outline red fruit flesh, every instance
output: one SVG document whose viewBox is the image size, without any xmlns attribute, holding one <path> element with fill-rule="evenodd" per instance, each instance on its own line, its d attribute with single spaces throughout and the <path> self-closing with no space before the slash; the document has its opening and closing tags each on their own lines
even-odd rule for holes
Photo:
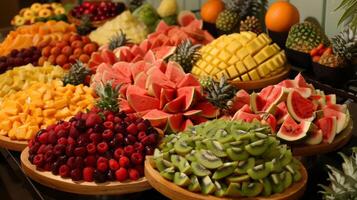
<svg viewBox="0 0 357 200">
<path fill-rule="evenodd" d="M 126 169 L 125 168 L 122 168 L 118 169 L 115 173 L 116 179 L 119 181 L 125 181 L 127 179 L 128 175 L 128 173 Z"/>
</svg>

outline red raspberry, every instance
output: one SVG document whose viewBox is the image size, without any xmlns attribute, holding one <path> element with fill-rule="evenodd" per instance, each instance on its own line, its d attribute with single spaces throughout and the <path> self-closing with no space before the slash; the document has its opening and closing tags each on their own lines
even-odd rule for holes
<svg viewBox="0 0 357 200">
<path fill-rule="evenodd" d="M 147 127 L 145 123 L 144 122 L 140 122 L 137 126 L 139 131 L 146 131 L 147 129 Z"/>
<path fill-rule="evenodd" d="M 108 114 L 106 117 L 106 121 L 110 121 L 113 122 L 115 117 L 114 116 L 113 114 Z"/>
<path fill-rule="evenodd" d="M 109 162 L 109 168 L 112 170 L 117 170 L 119 168 L 119 164 L 116 160 L 112 159 L 110 159 Z"/>
<path fill-rule="evenodd" d="M 74 169 L 75 167 L 75 157 L 69 157 L 66 163 L 67 165 L 70 169 Z"/>
<path fill-rule="evenodd" d="M 103 162 L 107 163 L 108 161 L 108 159 L 104 157 L 100 156 L 97 160 L 97 163 Z"/>
<path fill-rule="evenodd" d="M 123 149 L 121 148 L 117 148 L 114 152 L 114 158 L 119 159 L 123 154 Z"/>
<path fill-rule="evenodd" d="M 46 131 L 54 130 L 54 128 L 58 125 L 55 124 L 54 124 L 47 126 L 46 130 L 48 130 Z"/>
<path fill-rule="evenodd" d="M 122 143 L 124 141 L 124 137 L 123 134 L 119 133 L 118 132 L 115 136 L 116 139 L 118 143 Z"/>
<path fill-rule="evenodd" d="M 111 121 L 107 121 L 103 123 L 104 127 L 107 129 L 108 129 L 112 130 L 114 126 L 113 122 Z"/>
<path fill-rule="evenodd" d="M 106 129 L 103 133 L 102 135 L 103 139 L 108 140 L 109 140 L 113 138 L 113 134 L 112 130 L 108 129 Z"/>
<path fill-rule="evenodd" d="M 33 160 L 33 164 L 39 167 L 44 164 L 44 158 L 43 154 L 38 154 L 34 156 Z"/>
<path fill-rule="evenodd" d="M 131 134 L 136 135 L 138 131 L 138 129 L 136 125 L 132 123 L 132 124 L 129 125 L 126 129 L 129 134 Z"/>
<path fill-rule="evenodd" d="M 133 146 L 131 145 L 129 145 L 125 147 L 124 150 L 124 154 L 129 157 L 135 152 L 135 150 Z"/>
<path fill-rule="evenodd" d="M 94 154 L 96 151 L 96 145 L 93 143 L 89 143 L 86 147 L 88 153 L 90 154 Z"/>
<path fill-rule="evenodd" d="M 82 176 L 82 172 L 81 170 L 77 168 L 78 169 L 75 169 L 71 170 L 70 177 L 71 175 L 72 180 L 77 181 L 81 180 Z"/>
<path fill-rule="evenodd" d="M 67 143 L 69 144 L 73 144 L 73 146 L 76 142 L 74 138 L 70 137 L 67 138 Z"/>
<path fill-rule="evenodd" d="M 114 119 L 115 124 L 116 123 L 119 123 L 123 120 L 119 117 L 115 116 Z"/>
<path fill-rule="evenodd" d="M 71 123 L 66 121 L 62 123 L 63 129 L 63 130 L 67 130 L 71 127 Z"/>
<path fill-rule="evenodd" d="M 119 163 L 120 167 L 125 168 L 127 168 L 129 166 L 130 162 L 128 158 L 129 157 L 123 156 L 121 158 L 120 156 Z"/>
<path fill-rule="evenodd" d="M 142 131 L 140 131 L 137 136 L 137 137 L 140 141 L 144 138 L 146 137 L 146 132 Z"/>
<path fill-rule="evenodd" d="M 90 155 L 88 156 L 84 159 L 85 166 L 95 167 L 96 165 L 96 161 L 97 161 L 95 157 L 96 156 Z"/>
<path fill-rule="evenodd" d="M 45 144 L 41 144 L 41 145 L 37 151 L 37 154 L 41 154 L 45 153 L 46 144 L 45 146 Z"/>
<path fill-rule="evenodd" d="M 84 147 L 77 147 L 74 149 L 74 153 L 77 157 L 78 156 L 84 157 L 86 153 L 86 148 Z"/>
<path fill-rule="evenodd" d="M 57 137 L 55 132 L 54 131 L 50 131 L 49 133 L 48 131 L 48 143 L 53 144 L 55 144 L 57 141 Z"/>
<path fill-rule="evenodd" d="M 64 137 L 62 137 L 58 139 L 58 144 L 67 145 L 67 139 Z"/>
<path fill-rule="evenodd" d="M 134 147 L 137 153 L 138 152 L 142 152 L 144 149 L 144 145 L 142 143 L 138 142 L 137 141 L 134 145 Z"/>
<path fill-rule="evenodd" d="M 157 137 L 156 134 L 151 134 L 147 136 L 151 145 L 155 145 L 157 141 Z"/>
<path fill-rule="evenodd" d="M 106 142 L 102 142 L 97 145 L 97 150 L 99 153 L 103 153 L 107 151 L 108 149 L 108 144 Z"/>
<path fill-rule="evenodd" d="M 63 165 L 61 165 L 59 169 L 59 174 L 62 178 L 66 178 L 69 177 L 70 173 L 70 168 L 65 164 Z"/>
<path fill-rule="evenodd" d="M 38 138 L 39 142 L 43 144 L 47 144 L 48 143 L 48 139 L 49 135 L 48 132 L 44 132 L 40 134 Z"/>
<path fill-rule="evenodd" d="M 104 172 L 108 169 L 108 165 L 107 162 L 101 162 L 97 163 L 97 168 L 100 172 Z"/>
<path fill-rule="evenodd" d="M 131 162 L 136 165 L 139 165 L 143 163 L 143 158 L 142 154 L 138 153 L 133 153 L 131 156 Z"/>
<path fill-rule="evenodd" d="M 118 169 L 115 173 L 116 179 L 119 181 L 125 181 L 127 179 L 128 173 L 126 169 L 125 168 L 122 168 Z"/>
<path fill-rule="evenodd" d="M 58 138 L 63 137 L 67 137 L 68 135 L 66 130 L 61 130 L 56 133 L 56 134 Z"/>
<path fill-rule="evenodd" d="M 51 164 L 52 163 L 45 163 L 43 167 L 43 170 L 47 171 L 51 171 L 51 167 L 52 169 Z"/>
<path fill-rule="evenodd" d="M 83 180 L 88 182 L 92 182 L 93 181 L 93 177 L 94 169 L 91 167 L 85 167 L 83 170 Z"/>
<path fill-rule="evenodd" d="M 70 128 L 69 132 L 69 136 L 73 138 L 77 138 L 79 136 L 79 132 L 73 124 Z"/>
<path fill-rule="evenodd" d="M 97 144 L 102 141 L 102 136 L 100 134 L 96 133 L 91 133 L 89 136 L 90 140 L 95 144 Z"/>
<path fill-rule="evenodd" d="M 101 118 L 98 114 L 94 113 L 89 113 L 87 118 L 86 121 L 86 126 L 89 127 L 93 127 L 94 125 L 102 123 L 102 119 Z"/>
<path fill-rule="evenodd" d="M 130 169 L 128 170 L 129 172 L 129 178 L 134 181 L 139 179 L 140 177 L 140 176 L 139 172 L 135 169 Z"/>
</svg>

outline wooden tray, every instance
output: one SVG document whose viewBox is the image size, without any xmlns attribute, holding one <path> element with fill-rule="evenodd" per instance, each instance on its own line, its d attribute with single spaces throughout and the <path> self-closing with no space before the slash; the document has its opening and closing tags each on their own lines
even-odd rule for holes
<svg viewBox="0 0 357 200">
<path fill-rule="evenodd" d="M 24 150 L 27 146 L 28 145 L 28 141 L 12 140 L 8 137 L 6 136 L 0 135 L 0 147 L 15 151 L 20 151 Z"/>
<path fill-rule="evenodd" d="M 76 18 L 70 13 L 72 12 L 68 12 L 67 16 L 68 18 L 68 22 L 77 25 L 75 26 L 79 26 L 81 23 L 81 19 Z M 101 26 L 106 23 L 106 22 L 111 20 L 115 18 L 116 17 L 110 17 L 112 18 L 108 18 L 104 20 L 93 21 L 91 22 L 93 26 L 93 27 L 97 28 Z"/>
<path fill-rule="evenodd" d="M 334 141 L 330 144 L 326 143 L 322 143 L 317 145 L 308 145 L 304 144 L 291 146 L 291 149 L 294 156 L 310 156 L 314 155 L 327 153 L 330 152 L 335 151 L 347 144 L 351 137 L 352 137 L 353 123 L 352 119 L 350 119 L 350 121 L 347 127 L 340 133 L 335 137 Z"/>
<path fill-rule="evenodd" d="M 191 200 L 231 200 L 235 198 L 224 198 L 217 197 L 210 195 L 204 195 L 192 192 L 178 186 L 173 183 L 168 181 L 161 176 L 158 171 L 155 170 L 152 165 L 153 160 L 151 156 L 147 156 L 145 163 L 145 175 L 149 182 L 152 186 L 154 188 L 167 197 L 171 199 L 178 200 L 190 199 Z M 273 195 L 269 197 L 240 198 L 236 198 L 238 200 L 296 200 L 300 198 L 304 194 L 308 177 L 307 172 L 303 165 L 301 163 L 301 168 L 302 180 L 296 183 L 282 193 Z"/>
<path fill-rule="evenodd" d="M 256 89 L 260 89 L 265 87 L 269 85 L 273 85 L 278 83 L 283 80 L 287 78 L 289 74 L 291 67 L 288 63 L 286 66 L 286 69 L 284 70 L 280 73 L 274 76 L 266 78 L 260 80 L 252 81 L 231 81 L 230 84 L 240 89 L 251 90 Z"/>
<path fill-rule="evenodd" d="M 95 183 L 96 182 L 73 181 L 70 179 L 65 179 L 58 176 L 54 175 L 50 172 L 46 171 L 47 172 L 36 170 L 35 166 L 28 161 L 29 153 L 29 148 L 27 147 L 21 154 L 21 161 L 22 169 L 27 176 L 36 181 L 46 186 L 59 190 L 72 193 L 90 195 L 113 195 L 133 193 L 142 191 L 150 189 L 151 187 L 145 177 L 138 180 L 139 181 L 117 182 Z"/>
</svg>

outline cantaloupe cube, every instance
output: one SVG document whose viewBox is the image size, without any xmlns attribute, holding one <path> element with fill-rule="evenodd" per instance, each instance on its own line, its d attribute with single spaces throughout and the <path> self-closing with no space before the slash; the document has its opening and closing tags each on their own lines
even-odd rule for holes
<svg viewBox="0 0 357 200">
<path fill-rule="evenodd" d="M 26 138 L 26 134 L 28 125 L 25 124 L 20 126 L 16 129 L 15 135 L 18 140 L 25 140 Z"/>
<path fill-rule="evenodd" d="M 8 131 L 12 128 L 12 124 L 10 120 L 2 120 L 0 123 L 0 130 Z"/>
<path fill-rule="evenodd" d="M 63 119 L 68 116 L 71 115 L 70 110 L 66 107 L 62 109 L 56 112 L 58 113 L 55 114 L 55 118 L 58 119 Z"/>
<path fill-rule="evenodd" d="M 44 117 L 48 117 L 53 116 L 55 115 L 57 110 L 53 108 L 48 109 L 43 110 L 43 112 L 42 112 Z"/>
<path fill-rule="evenodd" d="M 54 100 L 54 104 L 53 104 L 55 109 L 61 109 L 66 106 L 67 106 L 67 100 L 63 98 L 55 101 Z"/>
</svg>

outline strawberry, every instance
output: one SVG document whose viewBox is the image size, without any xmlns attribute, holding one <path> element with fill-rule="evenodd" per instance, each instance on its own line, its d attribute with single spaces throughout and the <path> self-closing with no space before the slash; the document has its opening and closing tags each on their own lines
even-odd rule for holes
<svg viewBox="0 0 357 200">
<path fill-rule="evenodd" d="M 123 150 L 122 148 L 117 148 L 114 152 L 114 158 L 118 159 L 122 156 L 124 151 Z"/>
<path fill-rule="evenodd" d="M 129 125 L 126 129 L 129 134 L 131 134 L 136 135 L 138 131 L 138 127 L 133 123 Z"/>
<path fill-rule="evenodd" d="M 107 143 L 106 142 L 102 142 L 97 145 L 97 150 L 99 153 L 103 153 L 107 151 L 108 149 L 109 148 Z"/>
<path fill-rule="evenodd" d="M 100 172 L 104 172 L 108 169 L 108 165 L 107 162 L 101 162 L 97 163 L 97 168 Z"/>
<path fill-rule="evenodd" d="M 96 151 L 96 145 L 93 143 L 89 143 L 86 147 L 88 153 L 90 154 L 94 154 Z"/>
<path fill-rule="evenodd" d="M 131 156 L 131 162 L 136 165 L 139 165 L 143 163 L 143 158 L 142 154 L 138 153 L 133 153 Z"/>
<path fill-rule="evenodd" d="M 131 145 L 127 145 L 129 146 L 124 147 L 124 154 L 129 157 L 133 154 L 131 153 L 134 153 L 135 150 L 133 146 Z"/>
</svg>

